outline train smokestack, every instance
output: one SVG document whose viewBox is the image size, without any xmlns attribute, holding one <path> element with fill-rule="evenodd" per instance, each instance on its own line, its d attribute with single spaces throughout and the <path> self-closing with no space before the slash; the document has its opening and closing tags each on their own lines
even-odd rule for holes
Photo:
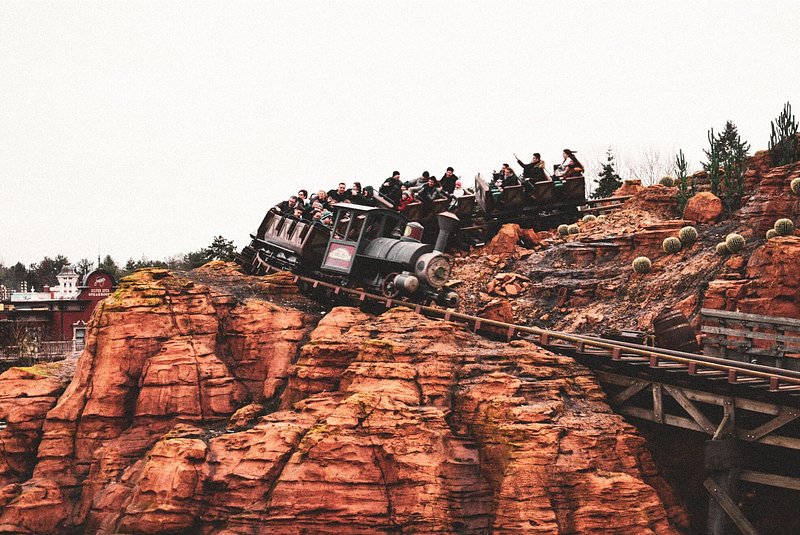
<svg viewBox="0 0 800 535">
<path fill-rule="evenodd" d="M 437 215 L 437 219 L 439 226 L 439 231 L 434 249 L 436 251 L 445 252 L 448 240 L 452 232 L 458 228 L 460 221 L 458 217 L 452 213 L 448 212 L 443 212 Z"/>
</svg>

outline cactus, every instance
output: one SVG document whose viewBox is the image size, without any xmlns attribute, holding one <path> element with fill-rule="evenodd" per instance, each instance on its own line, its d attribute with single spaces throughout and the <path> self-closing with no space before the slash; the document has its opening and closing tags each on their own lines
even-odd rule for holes
<svg viewBox="0 0 800 535">
<path fill-rule="evenodd" d="M 596 220 L 597 218 L 596 216 L 591 214 L 586 214 L 588 215 L 583 216 L 582 220 L 585 224 L 586 223 Z"/>
<path fill-rule="evenodd" d="M 568 233 L 568 225 L 564 224 L 560 224 L 558 228 L 558 232 L 559 236 L 566 236 Z"/>
<path fill-rule="evenodd" d="M 773 228 L 774 229 L 769 229 L 766 233 L 766 239 L 769 240 L 770 240 L 778 235 L 777 231 Z"/>
<path fill-rule="evenodd" d="M 670 176 L 662 176 L 664 177 L 660 178 L 659 183 L 660 184 L 667 187 L 673 187 L 675 184 L 675 180 Z"/>
<path fill-rule="evenodd" d="M 730 252 L 725 242 L 721 242 L 716 245 L 716 253 L 723 256 L 730 254 Z"/>
<path fill-rule="evenodd" d="M 681 242 L 678 238 L 674 237 L 668 237 L 663 241 L 662 246 L 663 251 L 668 254 L 672 254 L 676 253 L 680 251 L 682 246 Z"/>
<path fill-rule="evenodd" d="M 580 230 L 577 224 L 572 224 L 568 226 L 568 234 L 577 234 L 581 231 Z"/>
<path fill-rule="evenodd" d="M 736 253 L 740 251 L 744 248 L 745 244 L 745 239 L 740 234 L 732 233 L 727 235 L 725 239 L 725 243 L 728 250 L 732 253 Z"/>
<path fill-rule="evenodd" d="M 633 269 L 636 273 L 643 274 L 650 273 L 652 266 L 650 259 L 646 257 L 642 256 L 643 257 L 638 257 L 633 260 L 632 265 Z"/>
<path fill-rule="evenodd" d="M 800 195 L 800 178 L 796 178 L 791 181 L 790 186 L 792 192 L 796 195 Z"/>
<path fill-rule="evenodd" d="M 779 236 L 786 236 L 791 235 L 794 231 L 794 224 L 792 220 L 787 218 L 783 218 L 776 221 L 774 225 L 774 229 Z"/>
<path fill-rule="evenodd" d="M 685 226 L 679 231 L 679 235 L 678 237 L 683 246 L 688 246 L 696 242 L 698 238 L 698 232 L 694 227 L 690 226 Z"/>
</svg>

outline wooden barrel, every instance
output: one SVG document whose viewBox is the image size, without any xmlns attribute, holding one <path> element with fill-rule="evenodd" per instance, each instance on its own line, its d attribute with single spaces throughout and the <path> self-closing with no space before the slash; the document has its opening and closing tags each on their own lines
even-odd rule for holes
<svg viewBox="0 0 800 535">
<path fill-rule="evenodd" d="M 676 311 L 669 307 L 665 307 L 661 312 L 653 321 L 653 325 L 655 333 L 655 342 L 657 347 L 692 353 L 699 353 L 699 347 L 694 329 L 690 326 L 685 316 L 681 312 Z"/>
</svg>

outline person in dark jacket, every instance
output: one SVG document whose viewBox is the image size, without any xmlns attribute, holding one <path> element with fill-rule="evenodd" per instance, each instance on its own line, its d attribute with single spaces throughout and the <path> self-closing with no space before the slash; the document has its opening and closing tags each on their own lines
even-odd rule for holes
<svg viewBox="0 0 800 535">
<path fill-rule="evenodd" d="M 336 203 L 345 202 L 349 200 L 350 196 L 350 192 L 348 192 L 345 182 L 339 182 L 337 189 L 332 189 L 329 191 L 327 193 L 328 198 Z"/>
<path fill-rule="evenodd" d="M 523 163 L 519 158 L 515 156 L 519 165 L 523 168 L 523 178 L 531 181 L 532 182 L 547 180 L 548 178 L 544 170 L 546 164 L 542 161 L 539 153 L 534 153 L 531 162 L 527 164 Z"/>
<path fill-rule="evenodd" d="M 455 184 L 458 178 L 454 173 L 453 167 L 448 167 L 445 173 L 440 181 L 440 185 L 443 192 L 448 195 L 452 194 L 455 188 Z"/>
<path fill-rule="evenodd" d="M 391 177 L 386 179 L 379 189 L 379 193 L 396 207 L 399 204 L 401 196 L 401 189 L 402 183 L 400 179 L 400 171 L 394 171 Z"/>
<path fill-rule="evenodd" d="M 283 201 L 274 207 L 278 210 L 277 211 L 284 215 L 293 215 L 295 208 L 299 206 L 297 196 L 293 195 L 287 200 Z"/>
<path fill-rule="evenodd" d="M 430 204 L 434 201 L 441 198 L 447 198 L 447 196 L 443 193 L 435 176 L 431 176 L 423 187 L 416 193 L 416 198 L 424 204 Z"/>
</svg>

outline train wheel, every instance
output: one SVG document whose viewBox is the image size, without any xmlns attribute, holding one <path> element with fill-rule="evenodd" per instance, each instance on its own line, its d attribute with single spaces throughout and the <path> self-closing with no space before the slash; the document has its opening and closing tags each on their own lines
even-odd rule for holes
<svg viewBox="0 0 800 535">
<path fill-rule="evenodd" d="M 381 292 L 383 296 L 393 298 L 397 297 L 399 295 L 399 291 L 394 284 L 394 280 L 398 273 L 392 272 L 385 277 L 383 282 L 381 286 Z"/>
</svg>

